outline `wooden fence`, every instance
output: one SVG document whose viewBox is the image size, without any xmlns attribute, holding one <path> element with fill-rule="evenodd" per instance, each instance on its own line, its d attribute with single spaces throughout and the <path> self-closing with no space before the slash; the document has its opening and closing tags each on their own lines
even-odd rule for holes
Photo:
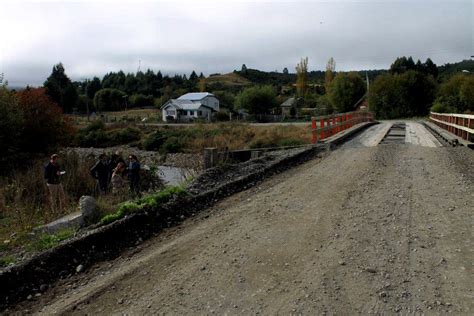
<svg viewBox="0 0 474 316">
<path fill-rule="evenodd" d="M 474 115 L 470 114 L 466 114 L 440 113 L 430 112 L 430 120 L 435 124 L 440 127 L 457 136 L 468 141 L 474 141 Z"/>
</svg>

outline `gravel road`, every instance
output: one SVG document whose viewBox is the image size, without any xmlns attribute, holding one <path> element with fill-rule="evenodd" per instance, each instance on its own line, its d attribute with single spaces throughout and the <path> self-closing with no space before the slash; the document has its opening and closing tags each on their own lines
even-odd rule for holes
<svg viewBox="0 0 474 316">
<path fill-rule="evenodd" d="M 112 262 L 101 263 L 67 280 L 42 295 L 17 307 L 14 311 L 50 314 L 245 314 L 347 314 L 387 313 L 474 314 L 473 239 L 474 180 L 472 171 L 474 164 L 474 151 L 464 148 L 432 147 L 410 144 L 397 144 L 373 146 L 352 146 L 348 144 L 322 158 L 313 160 L 270 179 L 258 186 L 225 199 L 210 209 L 143 243 Z M 363 134 L 351 142 L 374 144 Z M 364 132 L 384 131 L 384 125 Z"/>
</svg>

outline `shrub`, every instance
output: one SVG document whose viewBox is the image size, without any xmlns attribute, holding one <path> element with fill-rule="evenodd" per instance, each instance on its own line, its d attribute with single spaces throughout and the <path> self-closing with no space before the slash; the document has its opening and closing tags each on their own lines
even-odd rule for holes
<svg viewBox="0 0 474 316">
<path fill-rule="evenodd" d="M 216 116 L 214 116 L 217 121 L 229 121 L 230 119 L 229 113 L 221 111 L 218 112 L 214 115 Z"/>
<path fill-rule="evenodd" d="M 245 109 L 251 114 L 264 114 L 269 113 L 271 109 L 277 106 L 275 89 L 271 86 L 254 86 L 256 87 L 247 88 L 240 93 L 236 96 L 235 101 L 236 107 L 241 109 Z"/>
<path fill-rule="evenodd" d="M 176 153 L 184 151 L 185 145 L 185 141 L 184 139 L 179 137 L 172 136 L 166 139 L 166 140 L 160 148 L 160 153 Z"/>
<path fill-rule="evenodd" d="M 118 111 L 124 109 L 126 104 L 126 94 L 120 90 L 114 89 L 106 88 L 98 91 L 96 93 L 93 100 L 95 108 L 99 111 Z"/>
<path fill-rule="evenodd" d="M 154 99 L 152 95 L 148 95 L 148 96 L 141 94 L 134 94 L 136 95 L 132 95 L 129 99 L 130 105 L 133 107 L 142 107 L 153 106 L 154 104 Z"/>
<path fill-rule="evenodd" d="M 435 101 L 435 102 L 431 108 L 430 110 L 433 112 L 440 113 L 455 113 L 456 111 L 456 109 L 446 104 L 442 103 L 439 101 Z"/>
<path fill-rule="evenodd" d="M 0 155 L 0 175 L 7 173 L 15 164 L 15 161 L 20 158 L 20 145 L 18 141 L 21 137 L 23 129 L 23 124 L 24 120 L 22 111 L 18 108 L 18 102 L 14 94 L 8 91 L 6 87 L 0 85 L 0 142 L 2 145 L 2 155 Z"/>
<path fill-rule="evenodd" d="M 110 144 L 111 145 L 118 145 L 127 144 L 136 141 L 140 140 L 141 136 L 141 131 L 139 130 L 140 129 L 127 127 L 128 128 L 112 131 L 108 136 Z"/>
<path fill-rule="evenodd" d="M 439 104 L 440 107 L 448 112 L 455 113 L 462 113 L 468 111 L 474 111 L 474 75 L 459 74 L 454 76 L 453 76 L 447 81 L 441 84 L 435 104 Z"/>
<path fill-rule="evenodd" d="M 129 127 L 110 131 L 106 131 L 104 123 L 101 121 L 97 121 L 92 123 L 85 128 L 79 131 L 76 136 L 75 141 L 75 145 L 82 147 L 104 147 L 128 144 L 137 141 L 141 139 L 141 131 L 138 129 Z"/>
<path fill-rule="evenodd" d="M 105 131 L 105 127 L 103 123 L 99 121 L 101 123 L 94 122 L 84 129 L 80 130 L 76 135 L 75 142 L 77 146 L 84 147 L 104 147 L 109 143 L 110 139 Z"/>
<path fill-rule="evenodd" d="M 166 136 L 163 132 L 159 131 L 156 131 L 145 138 L 142 143 L 143 148 L 147 150 L 159 150 L 160 148 L 166 140 Z"/>
</svg>

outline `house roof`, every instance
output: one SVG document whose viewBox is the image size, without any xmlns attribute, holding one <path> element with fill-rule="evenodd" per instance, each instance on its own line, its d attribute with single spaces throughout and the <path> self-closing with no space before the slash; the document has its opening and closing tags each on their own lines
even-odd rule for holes
<svg viewBox="0 0 474 316">
<path fill-rule="evenodd" d="M 210 109 L 214 111 L 216 111 L 210 107 L 209 107 L 198 102 L 193 102 L 189 100 L 171 99 L 165 103 L 162 107 L 162 109 L 163 109 L 169 105 L 171 105 L 178 109 L 183 110 L 197 110 L 202 107 Z"/>
<path fill-rule="evenodd" d="M 213 94 L 206 92 L 201 92 L 197 93 L 187 93 L 179 97 L 177 100 L 183 100 L 198 101 L 208 96 L 214 96 Z"/>
</svg>

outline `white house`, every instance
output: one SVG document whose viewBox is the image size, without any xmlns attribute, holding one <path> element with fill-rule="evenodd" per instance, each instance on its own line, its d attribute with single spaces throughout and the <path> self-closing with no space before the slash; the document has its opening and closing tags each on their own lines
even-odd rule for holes
<svg viewBox="0 0 474 316">
<path fill-rule="evenodd" d="M 163 121 L 167 121 L 172 118 L 173 120 L 180 121 L 188 121 L 199 118 L 202 118 L 210 120 L 212 113 L 219 111 L 219 101 L 213 94 L 206 92 L 200 93 L 188 93 L 181 96 L 177 99 L 169 99 L 161 108 Z"/>
</svg>

